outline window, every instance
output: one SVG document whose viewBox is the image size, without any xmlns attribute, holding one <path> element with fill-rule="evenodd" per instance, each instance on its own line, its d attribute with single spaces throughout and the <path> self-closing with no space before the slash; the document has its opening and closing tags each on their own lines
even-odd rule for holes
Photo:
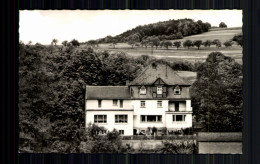
<svg viewBox="0 0 260 164">
<path fill-rule="evenodd" d="M 157 101 L 157 107 L 160 108 L 162 107 L 162 101 Z"/>
<path fill-rule="evenodd" d="M 141 122 L 162 122 L 162 116 L 160 115 L 141 115 Z"/>
<path fill-rule="evenodd" d="M 157 94 L 160 94 L 161 96 L 162 92 L 162 86 L 158 86 L 157 89 Z"/>
<path fill-rule="evenodd" d="M 120 100 L 120 108 L 124 107 L 123 106 L 123 100 Z"/>
<path fill-rule="evenodd" d="M 98 107 L 100 108 L 102 105 L 102 100 L 98 100 Z"/>
<path fill-rule="evenodd" d="M 141 101 L 141 108 L 145 108 L 145 104 L 146 106 L 145 102 L 146 101 Z"/>
<path fill-rule="evenodd" d="M 177 85 L 174 89 L 174 94 L 176 95 L 180 95 L 181 93 L 180 87 Z"/>
<path fill-rule="evenodd" d="M 115 123 L 127 123 L 128 119 L 128 115 L 115 115 Z"/>
<path fill-rule="evenodd" d="M 185 119 L 186 115 L 173 115 L 173 121 L 176 122 L 185 121 Z"/>
<path fill-rule="evenodd" d="M 119 134 L 125 135 L 124 134 L 124 130 L 119 130 Z"/>
<path fill-rule="evenodd" d="M 117 106 L 117 101 L 119 100 L 115 99 L 113 101 L 113 106 Z"/>
<path fill-rule="evenodd" d="M 94 123 L 107 123 L 107 115 L 94 115 Z"/>
<path fill-rule="evenodd" d="M 146 95 L 146 89 L 143 85 L 140 89 L 140 95 Z"/>
</svg>

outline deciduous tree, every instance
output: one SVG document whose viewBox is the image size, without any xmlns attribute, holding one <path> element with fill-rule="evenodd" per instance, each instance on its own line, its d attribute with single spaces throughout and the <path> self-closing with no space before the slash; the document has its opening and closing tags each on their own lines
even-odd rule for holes
<svg viewBox="0 0 260 164">
<path fill-rule="evenodd" d="M 204 130 L 212 132 L 235 132 L 233 131 L 242 132 L 242 66 L 236 62 L 233 58 L 224 56 L 221 52 L 212 52 L 208 57 L 205 62 L 198 67 L 197 78 L 193 84 L 191 90 L 191 94 L 193 105 L 193 109 L 196 119 L 204 125 Z"/>
<path fill-rule="evenodd" d="M 202 44 L 202 40 L 195 40 L 194 42 L 193 40 L 193 45 L 197 47 L 198 47 L 198 50 Z"/>
<path fill-rule="evenodd" d="M 183 42 L 183 47 L 188 47 L 189 50 L 189 46 L 190 48 L 193 44 L 191 40 L 187 40 Z"/>
<path fill-rule="evenodd" d="M 178 47 L 177 48 L 177 50 L 180 46 L 181 48 L 181 41 L 175 41 L 174 44 L 174 46 Z"/>
</svg>

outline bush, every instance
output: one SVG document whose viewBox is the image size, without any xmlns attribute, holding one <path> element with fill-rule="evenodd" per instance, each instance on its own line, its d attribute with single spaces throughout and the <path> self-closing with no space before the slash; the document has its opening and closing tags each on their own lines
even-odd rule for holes
<svg viewBox="0 0 260 164">
<path fill-rule="evenodd" d="M 226 48 L 229 47 L 233 46 L 232 45 L 232 41 L 227 41 L 222 44 L 225 45 Z"/>
<path fill-rule="evenodd" d="M 162 153 L 165 154 L 193 154 L 197 150 L 195 142 L 192 140 L 170 140 L 166 141 L 162 141 L 163 145 L 163 147 L 157 149 L 156 152 Z"/>
<path fill-rule="evenodd" d="M 188 128 L 182 129 L 184 135 L 193 135 L 194 132 L 192 127 L 190 128 Z"/>
</svg>

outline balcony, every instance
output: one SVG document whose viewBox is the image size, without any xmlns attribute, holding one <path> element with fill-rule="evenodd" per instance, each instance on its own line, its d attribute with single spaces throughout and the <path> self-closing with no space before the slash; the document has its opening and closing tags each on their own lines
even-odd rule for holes
<svg viewBox="0 0 260 164">
<path fill-rule="evenodd" d="M 168 108 L 168 111 L 166 112 L 192 112 L 192 107 L 186 107 L 182 108 Z"/>
<path fill-rule="evenodd" d="M 120 105 L 114 106 L 109 105 L 104 105 L 100 107 L 86 107 L 86 111 L 132 111 L 134 110 L 134 106 L 132 105 L 123 105 L 123 107 L 118 106 Z"/>
</svg>

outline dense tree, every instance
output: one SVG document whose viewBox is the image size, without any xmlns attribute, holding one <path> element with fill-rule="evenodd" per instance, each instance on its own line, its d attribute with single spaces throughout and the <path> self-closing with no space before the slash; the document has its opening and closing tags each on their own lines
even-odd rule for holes
<svg viewBox="0 0 260 164">
<path fill-rule="evenodd" d="M 81 44 L 75 39 L 71 40 L 70 43 L 74 46 L 79 46 Z"/>
<path fill-rule="evenodd" d="M 216 48 L 217 48 L 221 47 L 221 43 L 219 39 L 216 39 L 212 41 L 212 44 L 216 46 Z"/>
<path fill-rule="evenodd" d="M 52 42 L 53 45 L 54 43 L 55 47 L 58 42 L 58 40 L 57 39 L 53 39 Z"/>
<path fill-rule="evenodd" d="M 197 47 L 198 47 L 198 50 L 202 44 L 202 40 L 195 40 L 194 42 L 193 40 L 193 45 Z"/>
<path fill-rule="evenodd" d="M 68 43 L 68 41 L 66 40 L 62 42 L 62 45 L 66 47 Z"/>
<path fill-rule="evenodd" d="M 144 45 L 146 49 L 149 43 L 149 40 L 145 39 L 144 38 L 141 42 L 142 48 Z"/>
<path fill-rule="evenodd" d="M 27 45 L 31 45 L 32 43 L 32 41 L 28 41 Z"/>
<path fill-rule="evenodd" d="M 139 42 L 139 35 L 137 34 L 132 34 L 134 35 L 129 35 L 131 36 L 127 37 L 127 40 L 128 44 L 132 46 L 132 49 L 136 43 Z"/>
<path fill-rule="evenodd" d="M 157 49 L 160 44 L 160 39 L 158 37 L 154 36 L 150 37 L 148 39 L 152 48 L 155 46 L 156 48 Z"/>
<path fill-rule="evenodd" d="M 225 45 L 226 48 L 229 47 L 233 46 L 232 45 L 232 41 L 227 41 L 222 44 Z"/>
<path fill-rule="evenodd" d="M 182 33 L 180 32 L 179 31 L 176 35 L 177 39 L 182 39 L 183 37 Z"/>
<path fill-rule="evenodd" d="M 193 46 L 193 44 L 191 40 L 187 40 L 183 42 L 183 47 L 188 47 L 189 50 L 189 47 Z"/>
<path fill-rule="evenodd" d="M 181 41 L 176 41 L 172 44 L 175 44 L 173 45 L 177 47 L 177 50 L 180 46 L 181 48 Z"/>
<path fill-rule="evenodd" d="M 137 26 L 137 27 L 130 30 L 125 31 L 125 32 L 114 37 L 110 36 L 110 37 L 101 38 L 100 41 L 104 43 L 109 43 L 111 38 L 115 38 L 120 42 L 128 42 L 127 38 L 135 34 L 139 35 L 139 41 L 137 42 L 141 42 L 143 38 L 148 37 L 155 36 L 159 37 L 160 40 L 167 39 L 165 40 L 182 39 L 184 35 L 185 36 L 188 36 L 198 34 L 203 32 L 207 32 L 211 27 L 211 26 L 208 22 L 204 23 L 201 21 L 194 22 L 196 21 L 189 19 L 181 19 L 177 20 L 171 20 L 150 24 L 141 26 Z"/>
<path fill-rule="evenodd" d="M 242 33 L 240 34 L 236 34 L 232 39 L 232 41 L 234 41 L 239 45 L 242 47 L 243 47 L 243 34 Z"/>
<path fill-rule="evenodd" d="M 207 40 L 202 43 L 204 46 L 205 47 L 210 47 L 212 43 L 212 41 L 211 40 Z"/>
<path fill-rule="evenodd" d="M 223 22 L 222 21 L 219 25 L 220 28 L 227 28 L 227 25 Z"/>
<path fill-rule="evenodd" d="M 193 109 L 196 119 L 204 125 L 204 130 L 212 132 L 225 132 L 242 131 L 242 70 L 242 66 L 233 59 L 225 56 L 219 52 L 212 52 L 208 57 L 205 62 L 198 67 L 197 78 L 193 84 L 191 90 L 191 94 L 193 105 Z"/>
<path fill-rule="evenodd" d="M 167 41 L 162 41 L 163 48 L 164 46 L 167 50 L 169 46 L 172 46 L 172 42 L 170 41 L 169 41 L 165 40 Z"/>
</svg>

